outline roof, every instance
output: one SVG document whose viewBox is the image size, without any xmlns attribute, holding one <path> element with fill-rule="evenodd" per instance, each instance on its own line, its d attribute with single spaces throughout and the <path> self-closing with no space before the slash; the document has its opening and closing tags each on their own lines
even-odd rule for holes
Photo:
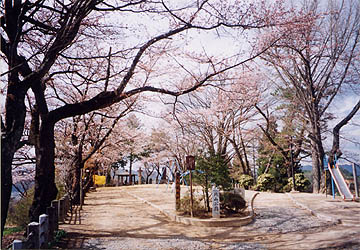
<svg viewBox="0 0 360 250">
<path fill-rule="evenodd" d="M 115 175 L 120 176 L 129 176 L 129 172 L 127 170 L 119 169 L 115 172 Z M 131 175 L 133 176 L 137 175 L 134 170 Z"/>
</svg>

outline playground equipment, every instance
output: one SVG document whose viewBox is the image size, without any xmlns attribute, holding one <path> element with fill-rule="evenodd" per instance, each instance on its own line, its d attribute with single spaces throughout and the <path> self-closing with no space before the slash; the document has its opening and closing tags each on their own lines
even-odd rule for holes
<svg viewBox="0 0 360 250">
<path fill-rule="evenodd" d="M 167 182 L 167 187 L 166 187 L 168 190 L 169 183 L 175 181 L 175 175 L 177 170 L 180 174 L 180 183 L 182 183 L 186 185 L 186 186 L 190 186 L 189 185 L 186 181 L 185 177 L 188 175 L 189 175 L 190 171 L 188 170 L 184 172 L 175 158 L 174 160 L 170 161 L 169 169 L 170 174 L 168 175 Z M 160 179 L 161 180 L 164 174 L 166 174 L 166 171 L 162 171 L 162 172 L 160 175 L 159 181 L 158 181 L 157 186 L 157 188 L 160 183 Z M 200 170 L 193 170 L 201 174 L 205 173 L 204 172 Z"/>
<path fill-rule="evenodd" d="M 335 161 L 333 167 L 326 159 L 324 159 L 324 162 L 327 162 L 328 169 L 331 175 L 332 181 L 333 198 L 335 198 L 334 184 L 334 182 L 340 194 L 343 198 L 345 200 L 355 200 L 355 197 L 351 192 L 337 163 L 335 158 Z"/>
<path fill-rule="evenodd" d="M 186 173 L 183 173 L 176 159 L 172 160 L 174 161 L 170 161 L 169 170 L 170 174 L 167 177 L 167 186 L 166 188 L 167 190 L 170 182 L 175 182 L 175 175 L 176 169 L 180 172 L 181 176 L 181 181 L 185 181 L 186 186 L 187 185 L 186 181 L 183 178 Z M 164 169 L 160 175 L 160 177 L 157 184 L 157 188 L 160 183 L 161 179 L 163 179 L 163 175 L 167 175 L 165 168 Z"/>
</svg>

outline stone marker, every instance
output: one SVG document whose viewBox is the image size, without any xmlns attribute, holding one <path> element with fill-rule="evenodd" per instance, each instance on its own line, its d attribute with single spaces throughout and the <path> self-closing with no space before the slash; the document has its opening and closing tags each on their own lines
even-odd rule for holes
<svg viewBox="0 0 360 250">
<path fill-rule="evenodd" d="M 212 190 L 212 217 L 215 218 L 220 218 L 220 204 L 219 189 L 215 187 L 213 187 Z"/>
</svg>

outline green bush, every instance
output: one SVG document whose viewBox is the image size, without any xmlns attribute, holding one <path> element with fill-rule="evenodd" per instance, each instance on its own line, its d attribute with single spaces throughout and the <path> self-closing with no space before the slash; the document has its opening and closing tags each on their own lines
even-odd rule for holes
<svg viewBox="0 0 360 250">
<path fill-rule="evenodd" d="M 56 230 L 53 241 L 49 242 L 48 243 L 48 247 L 51 249 L 55 247 L 53 246 L 55 246 L 66 236 L 67 232 L 63 230 L 58 230 L 57 232 Z"/>
<path fill-rule="evenodd" d="M 4 236 L 17 232 L 19 232 L 23 231 L 23 228 L 19 227 L 6 228 L 5 226 L 4 230 L 3 235 Z"/>
<path fill-rule="evenodd" d="M 254 182 L 254 178 L 252 176 L 244 174 L 240 174 L 242 175 L 238 176 L 237 180 L 238 180 L 240 186 L 246 189 L 249 189 L 252 185 L 253 187 Z"/>
<path fill-rule="evenodd" d="M 26 196 L 22 197 L 17 201 L 11 204 L 9 208 L 7 221 L 12 224 L 16 225 L 16 226 L 21 228 L 24 229 L 30 221 L 29 216 L 29 210 L 31 206 L 33 200 L 34 192 L 34 187 L 32 187 L 32 188 L 28 190 Z M 56 183 L 58 190 L 57 199 L 59 199 L 65 195 L 65 189 L 64 185 L 57 183 Z"/>
<path fill-rule="evenodd" d="M 60 183 L 61 182 L 56 182 L 56 184 L 58 191 L 56 199 L 59 200 L 66 194 L 66 192 L 64 184 Z"/>
<path fill-rule="evenodd" d="M 305 192 L 309 191 L 309 186 L 310 188 L 311 183 L 305 176 L 303 173 L 298 173 L 296 174 L 295 175 L 295 181 L 296 191 Z M 284 191 L 286 191 L 288 192 L 292 190 L 293 186 L 293 181 L 291 176 L 289 179 L 288 177 L 288 184 L 284 187 Z"/>
<path fill-rule="evenodd" d="M 259 191 L 266 191 L 270 190 L 271 191 L 275 191 L 276 189 L 276 181 L 275 177 L 271 174 L 260 174 L 262 175 L 258 176 L 257 181 L 256 190 Z"/>
<path fill-rule="evenodd" d="M 179 212 L 181 212 L 186 215 L 190 215 L 191 214 L 190 195 L 188 192 L 184 197 L 180 199 L 180 207 Z M 201 204 L 201 199 L 197 198 L 198 197 L 193 196 L 193 216 L 201 216 L 205 213 L 205 209 L 204 208 Z"/>
<path fill-rule="evenodd" d="M 220 193 L 220 207 L 222 210 L 226 210 L 228 212 L 239 212 L 243 211 L 246 207 L 246 202 L 242 197 L 240 194 L 232 192 L 233 191 L 227 191 L 229 192 L 224 192 Z"/>
<path fill-rule="evenodd" d="M 9 208 L 7 221 L 12 224 L 16 225 L 16 226 L 21 228 L 24 229 L 30 221 L 29 216 L 29 209 L 31 206 L 33 199 L 34 192 L 34 188 L 31 188 L 31 189 L 27 191 L 27 195 L 21 198 L 16 203 L 12 204 Z"/>
</svg>

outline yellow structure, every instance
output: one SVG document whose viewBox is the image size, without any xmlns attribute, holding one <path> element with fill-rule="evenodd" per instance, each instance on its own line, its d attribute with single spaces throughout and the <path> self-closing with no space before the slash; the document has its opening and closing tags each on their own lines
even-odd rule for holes
<svg viewBox="0 0 360 250">
<path fill-rule="evenodd" d="M 104 186 L 106 183 L 106 176 L 93 175 L 93 180 L 95 185 L 100 186 Z"/>
</svg>

